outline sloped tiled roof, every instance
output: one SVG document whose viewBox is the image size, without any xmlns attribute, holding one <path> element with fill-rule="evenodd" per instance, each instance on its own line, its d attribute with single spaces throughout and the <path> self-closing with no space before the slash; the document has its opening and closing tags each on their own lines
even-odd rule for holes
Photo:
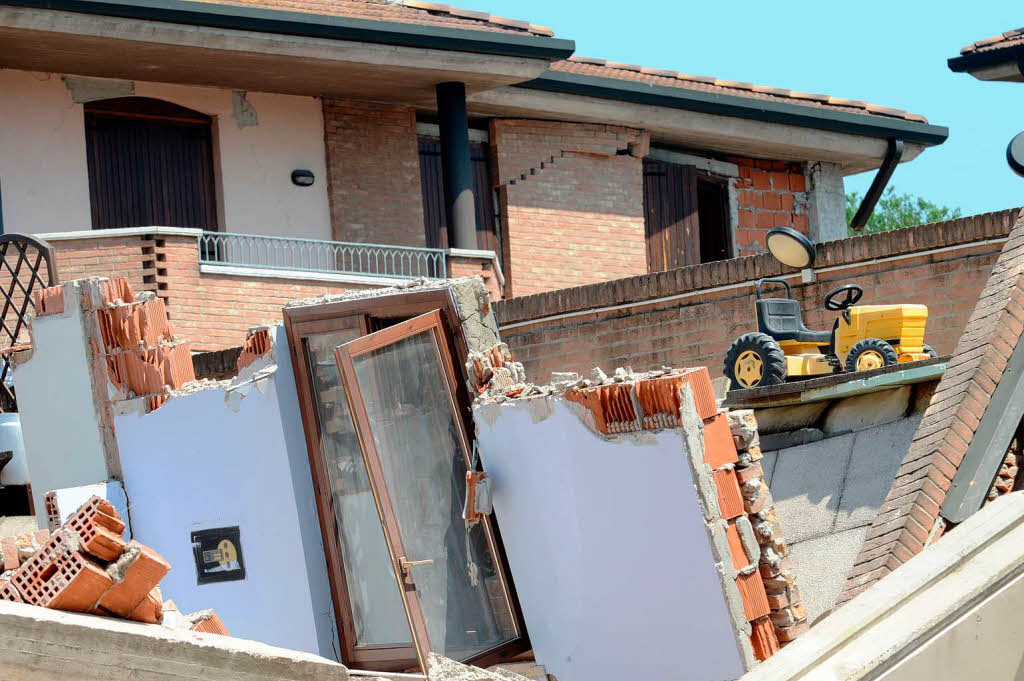
<svg viewBox="0 0 1024 681">
<path fill-rule="evenodd" d="M 778 101 L 828 109 L 870 114 L 923 123 L 929 123 L 924 116 L 897 109 L 875 105 L 859 100 L 844 99 L 823 94 L 804 93 L 787 89 L 761 86 L 748 83 L 687 74 L 669 70 L 656 69 L 583 57 L 572 56 L 566 60 L 554 62 L 549 67 L 551 71 L 571 73 L 580 75 L 610 78 L 713 93 L 727 94 L 771 101 Z"/>
<path fill-rule="evenodd" d="M 963 47 L 960 51 L 961 55 L 972 54 L 982 52 L 988 52 L 1007 48 L 1013 46 L 1024 44 L 1024 28 L 1021 28 L 1013 30 L 1007 31 L 999 35 L 980 40 Z"/>
<path fill-rule="evenodd" d="M 551 29 L 524 21 L 495 16 L 482 12 L 456 8 L 449 5 L 419 0 L 198 0 L 220 4 L 256 7 L 267 9 L 401 23 L 462 29 L 529 34 L 549 37 L 555 35 Z"/>
</svg>

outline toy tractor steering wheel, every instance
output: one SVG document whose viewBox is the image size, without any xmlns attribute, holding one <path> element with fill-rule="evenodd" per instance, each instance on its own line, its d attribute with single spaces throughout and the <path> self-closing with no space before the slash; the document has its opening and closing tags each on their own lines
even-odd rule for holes
<svg viewBox="0 0 1024 681">
<path fill-rule="evenodd" d="M 838 287 L 829 292 L 824 299 L 824 308 L 830 311 L 844 311 L 858 302 L 862 297 L 864 292 L 862 288 L 855 284 L 847 284 Z"/>
</svg>

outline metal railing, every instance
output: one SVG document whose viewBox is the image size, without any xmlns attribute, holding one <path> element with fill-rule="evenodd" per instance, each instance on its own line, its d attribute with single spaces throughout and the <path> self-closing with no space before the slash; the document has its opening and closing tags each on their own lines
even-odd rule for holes
<svg viewBox="0 0 1024 681">
<path fill-rule="evenodd" d="M 400 278 L 446 278 L 446 254 L 441 249 L 333 241 L 247 234 L 210 232 L 201 234 L 198 238 L 200 264 L 233 266 L 299 272 L 351 274 Z"/>
</svg>

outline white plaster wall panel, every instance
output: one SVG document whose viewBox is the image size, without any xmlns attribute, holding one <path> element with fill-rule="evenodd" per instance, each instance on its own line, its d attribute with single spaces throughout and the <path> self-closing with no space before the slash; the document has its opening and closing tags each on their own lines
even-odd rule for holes
<svg viewBox="0 0 1024 681">
<path fill-rule="evenodd" d="M 317 98 L 249 92 L 247 97 L 257 113 L 258 124 L 240 128 L 233 117 L 232 90 L 168 84 L 135 82 L 135 95 L 162 99 L 214 116 L 214 152 L 225 231 L 322 239 L 331 239 L 321 102 Z M 5 230 L 9 232 L 43 233 L 91 229 L 91 219 L 83 108 L 73 100 L 60 75 L 0 69 L 0 182 Z M 317 180 L 311 188 L 296 187 L 290 180 L 291 171 L 300 168 L 312 170 Z"/>
<path fill-rule="evenodd" d="M 39 233 L 91 229 L 91 220 L 83 113 L 81 105 L 74 104 L 59 75 L 0 69 L 0 201 L 5 232 Z"/>
<path fill-rule="evenodd" d="M 744 670 L 697 498 L 681 430 L 605 439 L 587 428 L 564 398 L 554 397 L 477 407 L 474 414 L 484 468 L 494 480 L 494 505 L 515 583 L 538 662 L 561 681 L 620 681 L 624 679 L 691 679 L 703 681 L 738 678 Z"/>
<path fill-rule="evenodd" d="M 225 390 L 218 388 L 172 399 L 159 409 L 144 416 L 134 413 L 119 416 L 115 421 L 135 537 L 164 555 L 173 567 L 162 583 L 165 598 L 173 598 L 184 612 L 214 607 L 233 635 L 335 658 L 337 649 L 333 613 L 311 479 L 287 350 L 282 344 L 277 353 L 280 364 L 272 378 L 263 380 L 262 391 L 252 390 L 232 409 L 225 403 Z M 197 586 L 190 534 L 193 530 L 239 525 L 246 579 Z"/>
<path fill-rule="evenodd" d="M 15 367 L 14 373 L 25 448 L 37 519 L 41 527 L 46 527 L 45 495 L 47 491 L 107 481 L 109 477 L 99 418 L 95 405 L 89 359 L 86 350 L 78 287 L 65 287 L 65 313 L 36 318 L 33 324 L 33 356 L 26 362 Z"/>
</svg>

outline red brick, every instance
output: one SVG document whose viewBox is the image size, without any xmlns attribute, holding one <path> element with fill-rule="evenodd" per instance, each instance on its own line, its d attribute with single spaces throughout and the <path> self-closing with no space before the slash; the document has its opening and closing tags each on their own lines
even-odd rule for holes
<svg viewBox="0 0 1024 681">
<path fill-rule="evenodd" d="M 735 471 L 731 469 L 722 469 L 712 473 L 718 494 L 719 509 L 724 519 L 732 519 L 744 513 L 744 505 Z"/>
<path fill-rule="evenodd" d="M 736 584 L 742 598 L 744 607 L 744 614 L 748 621 L 753 621 L 769 614 L 770 610 L 764 585 L 759 572 L 755 571 L 746 575 L 737 575 Z"/>
<path fill-rule="evenodd" d="M 120 556 L 126 545 L 122 535 L 125 530 L 125 524 L 111 504 L 105 500 L 94 496 L 79 508 L 68 520 L 65 527 L 78 533 L 84 551 L 101 560 L 114 561 Z"/>
<path fill-rule="evenodd" d="M 100 605 L 112 613 L 125 617 L 129 615 L 170 570 L 170 566 L 164 558 L 147 546 L 132 541 L 127 546 L 124 553 L 107 571 L 118 580 L 100 601 Z"/>
</svg>

